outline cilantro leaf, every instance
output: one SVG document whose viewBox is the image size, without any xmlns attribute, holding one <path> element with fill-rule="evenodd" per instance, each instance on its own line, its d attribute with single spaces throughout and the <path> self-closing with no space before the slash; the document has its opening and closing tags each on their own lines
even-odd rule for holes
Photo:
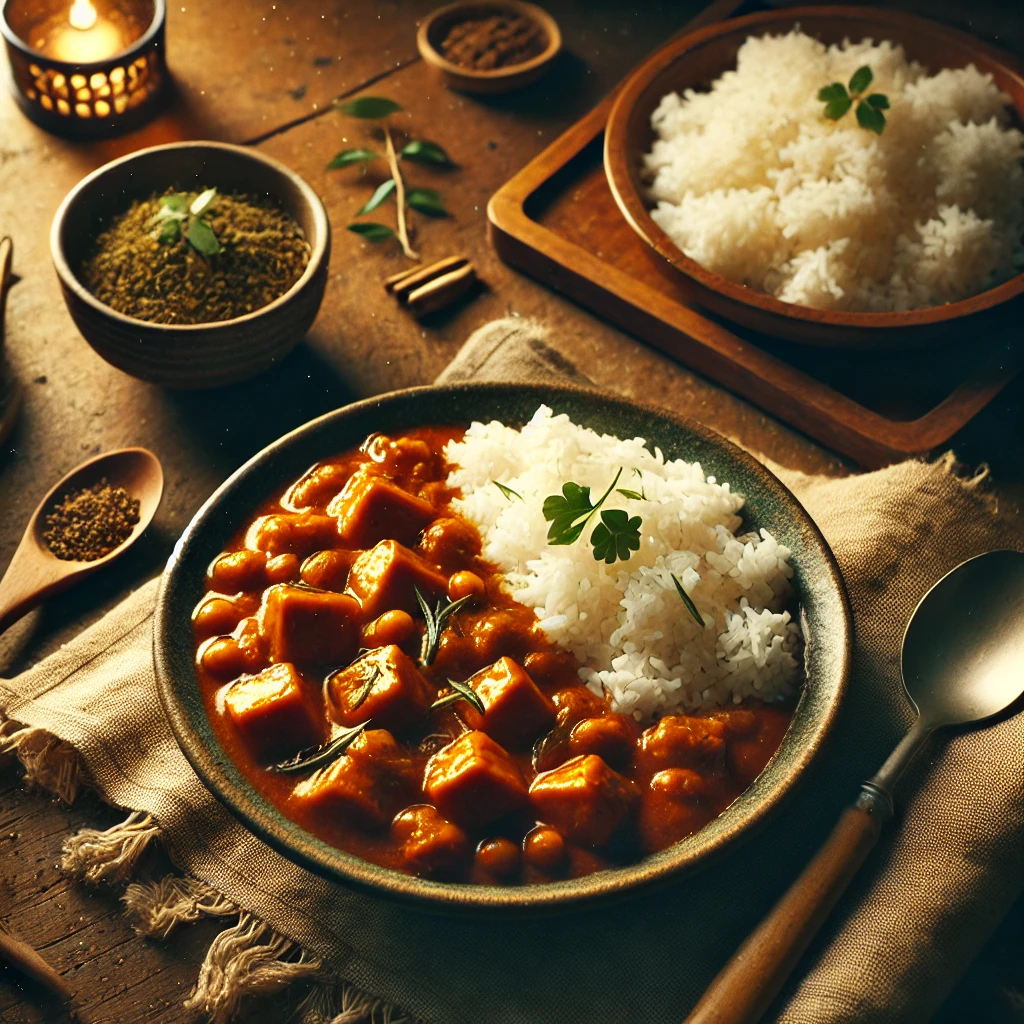
<svg viewBox="0 0 1024 1024">
<path fill-rule="evenodd" d="M 824 111 L 826 118 L 835 121 L 839 120 L 850 110 L 853 101 L 848 96 L 842 98 L 833 100 L 827 103 Z"/>
<path fill-rule="evenodd" d="M 883 133 L 886 123 L 885 115 L 880 110 L 866 102 L 860 102 L 856 109 L 856 116 L 858 123 L 861 127 L 874 132 L 879 135 Z"/>
<path fill-rule="evenodd" d="M 608 488 L 595 504 L 590 501 L 590 488 L 582 486 L 570 481 L 563 484 L 562 495 L 550 495 L 543 501 L 542 511 L 545 520 L 550 522 L 547 538 L 551 545 L 569 545 L 580 537 L 587 523 L 597 511 L 614 488 L 623 470 L 620 467 Z"/>
<path fill-rule="evenodd" d="M 638 515 L 630 518 L 626 512 L 621 510 L 601 511 L 601 522 L 595 527 L 590 540 L 595 560 L 612 564 L 617 560 L 628 561 L 632 551 L 639 550 L 641 543 L 639 531 L 643 521 Z"/>
<path fill-rule="evenodd" d="M 817 95 L 818 100 L 826 103 L 838 100 L 848 99 L 847 88 L 841 82 L 835 82 L 821 88 Z"/>
<path fill-rule="evenodd" d="M 867 96 L 865 102 L 877 110 L 888 110 L 890 105 L 887 97 L 883 94 L 874 93 Z"/>
<path fill-rule="evenodd" d="M 672 573 L 671 577 L 678 593 L 689 613 L 694 620 L 701 628 L 705 628 L 705 623 L 698 609 L 689 594 L 686 592 L 678 578 Z"/>
<path fill-rule="evenodd" d="M 873 80 L 873 72 L 869 66 L 862 66 L 854 72 L 849 81 L 849 89 L 850 93 L 857 94 L 862 93 L 870 85 Z"/>
</svg>

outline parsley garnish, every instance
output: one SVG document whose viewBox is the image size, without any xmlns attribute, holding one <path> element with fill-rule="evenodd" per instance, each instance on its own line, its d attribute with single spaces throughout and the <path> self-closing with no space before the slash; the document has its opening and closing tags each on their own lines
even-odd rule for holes
<svg viewBox="0 0 1024 1024">
<path fill-rule="evenodd" d="M 612 483 L 595 504 L 590 503 L 590 487 L 583 487 L 572 481 L 563 484 L 561 495 L 551 495 L 544 499 L 542 510 L 545 520 L 550 522 L 547 539 L 551 545 L 567 545 L 577 541 L 587 524 L 613 490 L 622 472 L 621 466 Z"/>
<path fill-rule="evenodd" d="M 888 98 L 884 94 L 876 93 L 862 96 L 873 80 L 873 73 L 869 66 L 862 66 L 856 70 L 850 79 L 848 87 L 839 82 L 835 82 L 821 88 L 817 95 L 818 100 L 825 103 L 824 116 L 830 120 L 837 121 L 847 114 L 856 101 L 856 118 L 861 127 L 881 135 L 886 125 L 886 119 L 883 111 L 890 108 Z"/>
<path fill-rule="evenodd" d="M 599 561 L 603 559 L 608 564 L 612 564 L 618 559 L 626 561 L 631 557 L 631 551 L 638 551 L 641 544 L 639 531 L 643 521 L 639 515 L 629 518 L 627 512 L 620 510 L 608 510 L 601 512 L 601 522 L 595 528 L 591 536 L 594 558 Z"/>
<path fill-rule="evenodd" d="M 680 581 L 674 574 L 670 574 L 677 591 L 688 611 L 694 620 L 702 629 L 705 628 L 705 623 L 700 613 L 692 599 L 683 587 Z"/>
</svg>

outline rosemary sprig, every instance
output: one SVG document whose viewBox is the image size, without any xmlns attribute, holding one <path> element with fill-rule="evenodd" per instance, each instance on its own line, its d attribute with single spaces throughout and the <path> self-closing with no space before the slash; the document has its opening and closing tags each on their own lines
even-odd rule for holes
<svg viewBox="0 0 1024 1024">
<path fill-rule="evenodd" d="M 379 665 L 374 667 L 365 684 L 356 695 L 355 699 L 349 710 L 354 711 L 361 707 L 368 697 L 381 673 Z"/>
<path fill-rule="evenodd" d="M 330 762 L 340 756 L 347 748 L 370 724 L 370 719 L 356 726 L 340 732 L 327 743 L 301 751 L 292 758 L 271 766 L 270 770 L 286 774 L 308 771 Z"/>
<path fill-rule="evenodd" d="M 468 684 L 448 678 L 447 682 L 452 688 L 453 692 L 437 699 L 430 707 L 431 711 L 448 706 L 460 700 L 466 700 L 481 714 L 486 714 L 486 709 L 480 697 Z"/>
<path fill-rule="evenodd" d="M 496 486 L 506 499 L 510 501 L 514 498 L 520 501 L 524 501 L 523 497 L 517 492 L 496 480 L 490 481 Z"/>
<path fill-rule="evenodd" d="M 685 606 L 693 619 L 702 629 L 706 628 L 704 620 L 692 599 L 683 587 L 680 581 L 674 574 L 670 574 L 676 589 Z"/>
<path fill-rule="evenodd" d="M 423 639 L 420 662 L 425 666 L 429 666 L 436 656 L 442 634 L 451 616 L 475 596 L 471 594 L 446 605 L 440 600 L 432 611 L 420 589 L 414 585 L 414 593 L 425 620 L 427 629 Z"/>
</svg>

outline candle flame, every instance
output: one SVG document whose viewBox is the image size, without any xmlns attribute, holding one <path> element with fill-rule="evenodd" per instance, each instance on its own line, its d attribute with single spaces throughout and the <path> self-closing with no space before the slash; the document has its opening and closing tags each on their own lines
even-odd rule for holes
<svg viewBox="0 0 1024 1024">
<path fill-rule="evenodd" d="M 90 0 L 74 0 L 69 16 L 70 23 L 73 28 L 84 31 L 92 28 L 97 20 L 97 13 Z"/>
</svg>

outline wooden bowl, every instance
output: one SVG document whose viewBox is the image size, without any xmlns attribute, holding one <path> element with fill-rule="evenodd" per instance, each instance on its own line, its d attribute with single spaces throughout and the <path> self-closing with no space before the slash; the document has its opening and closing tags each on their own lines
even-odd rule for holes
<svg viewBox="0 0 1024 1024">
<path fill-rule="evenodd" d="M 309 329 L 317 314 L 326 284 L 330 250 L 330 228 L 324 205 L 311 187 L 290 169 L 252 149 L 213 142 L 183 142 L 147 148 L 108 163 L 79 182 L 65 198 L 55 216 L 51 231 L 51 253 L 68 309 L 79 331 L 102 358 L 132 376 L 169 387 L 201 390 L 237 382 L 260 373 L 287 354 Z M 222 192 L 236 191 L 273 197 L 301 225 L 311 249 L 309 261 L 301 277 L 285 294 L 254 312 L 233 319 L 197 325 L 154 324 L 115 311 L 92 295 L 78 278 L 78 269 L 99 231 L 133 202 L 170 189 L 185 191 L 216 186 Z"/>
<path fill-rule="evenodd" d="M 536 5 L 518 0 L 501 0 L 473 2 L 460 0 L 435 10 L 421 23 L 417 35 L 417 45 L 422 58 L 441 73 L 443 80 L 452 88 L 469 93 L 490 94 L 501 93 L 520 88 L 540 78 L 561 50 L 562 38 L 557 22 L 546 12 Z M 442 44 L 451 28 L 460 22 L 502 14 L 515 14 L 532 21 L 540 26 L 546 38 L 546 45 L 541 53 L 527 61 L 489 70 L 473 70 L 450 62 L 443 56 Z"/>
<path fill-rule="evenodd" d="M 175 547 L 161 582 L 155 614 L 154 659 L 158 689 L 179 745 L 203 782 L 250 829 L 286 857 L 334 881 L 435 912 L 534 913 L 579 907 L 636 893 L 697 869 L 747 837 L 779 807 L 802 779 L 834 722 L 849 669 L 852 627 L 843 583 L 832 553 L 814 522 L 787 488 L 758 461 L 706 427 L 664 410 L 570 386 L 479 383 L 415 388 L 374 397 L 317 418 L 271 444 L 232 475 L 202 506 Z M 732 804 L 700 831 L 636 863 L 548 884 L 507 887 L 430 881 L 381 867 L 333 847 L 302 829 L 256 791 L 221 746 L 209 722 L 196 672 L 191 612 L 202 597 L 207 569 L 238 529 L 276 490 L 317 462 L 359 444 L 369 433 L 495 419 L 510 424 L 527 422 L 542 402 L 585 426 L 622 437 L 644 437 L 671 459 L 694 461 L 745 496 L 744 529 L 768 528 L 793 554 L 793 587 L 801 605 L 806 648 L 806 683 L 782 744 L 763 772 Z"/>
<path fill-rule="evenodd" d="M 750 35 L 783 34 L 796 27 L 828 44 L 868 37 L 900 43 L 908 55 L 933 72 L 945 67 L 958 68 L 970 63 L 993 76 L 996 85 L 1009 95 L 1020 120 L 1024 122 L 1024 76 L 1011 59 L 968 35 L 908 14 L 876 8 L 824 6 L 771 10 L 716 24 L 674 41 L 648 59 L 623 85 L 610 112 L 605 137 L 604 163 L 611 192 L 629 224 L 649 246 L 655 265 L 677 285 L 685 297 L 732 321 L 762 333 L 809 344 L 862 349 L 907 348 L 953 338 L 965 332 L 987 329 L 1010 312 L 996 308 L 1024 293 L 1024 273 L 992 289 L 957 302 L 905 312 L 866 313 L 825 310 L 788 303 L 713 273 L 683 254 L 666 233 L 651 218 L 641 175 L 641 158 L 655 140 L 649 118 L 662 97 L 669 92 L 708 86 L 725 71 L 736 67 L 737 50 Z"/>
</svg>

